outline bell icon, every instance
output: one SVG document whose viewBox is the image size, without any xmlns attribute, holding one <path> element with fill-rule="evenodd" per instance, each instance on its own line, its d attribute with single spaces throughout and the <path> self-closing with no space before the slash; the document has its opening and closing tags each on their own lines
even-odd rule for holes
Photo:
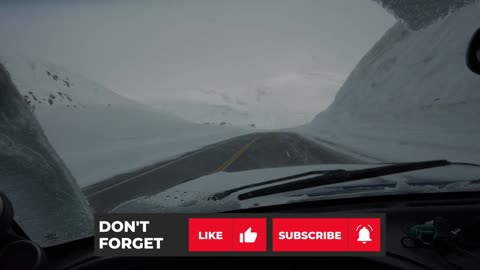
<svg viewBox="0 0 480 270">
<path fill-rule="evenodd" d="M 359 231 L 358 236 L 357 242 L 363 242 L 361 243 L 366 244 L 366 242 L 368 242 L 372 241 L 370 237 L 370 232 L 364 225 L 363 228 Z"/>
</svg>

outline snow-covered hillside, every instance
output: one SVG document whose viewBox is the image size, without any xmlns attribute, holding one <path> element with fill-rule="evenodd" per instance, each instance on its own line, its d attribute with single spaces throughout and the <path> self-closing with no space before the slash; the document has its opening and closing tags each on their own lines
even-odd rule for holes
<svg viewBox="0 0 480 270">
<path fill-rule="evenodd" d="M 119 173 L 121 173 L 190 151 L 202 146 L 246 132 L 247 131 L 223 127 L 214 127 L 190 123 L 168 114 L 155 111 L 144 105 L 127 99 L 104 87 L 81 76 L 44 61 L 18 55 L 4 50 L 0 55 L 0 62 L 4 64 L 11 75 L 13 81 L 40 122 L 49 140 L 72 172 L 81 186 L 85 186 Z"/>
<path fill-rule="evenodd" d="M 469 39 L 473 33 L 480 25 L 480 7 L 478 2 L 462 8 L 446 17 L 420 30 L 410 31 L 400 23 L 396 23 L 374 46 L 360 61 L 339 91 L 330 107 L 317 115 L 314 121 L 301 129 L 304 133 L 335 146 L 341 145 L 351 151 L 361 153 L 372 158 L 387 161 L 405 161 L 432 158 L 446 158 L 455 160 L 480 162 L 480 121 L 480 77 L 469 71 L 465 63 L 465 53 Z"/>
<path fill-rule="evenodd" d="M 332 101 L 338 89 L 345 80 L 343 74 L 314 71 L 307 72 L 291 72 L 279 75 L 269 79 L 253 83 L 249 87 L 232 89 L 198 89 L 185 92 L 178 96 L 172 95 L 162 100 L 151 100 L 151 104 L 159 109 L 174 113 L 180 117 L 196 123 L 215 125 L 227 125 L 260 129 L 273 129 L 293 127 L 305 124 L 311 121 L 320 108 L 326 108 Z"/>
</svg>

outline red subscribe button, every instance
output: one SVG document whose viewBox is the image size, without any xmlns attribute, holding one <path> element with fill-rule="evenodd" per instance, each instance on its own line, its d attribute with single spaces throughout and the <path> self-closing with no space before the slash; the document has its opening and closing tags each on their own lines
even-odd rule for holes
<svg viewBox="0 0 480 270">
<path fill-rule="evenodd" d="M 381 241 L 380 218 L 272 218 L 272 231 L 273 235 L 272 242 L 272 250 L 275 252 L 381 252 Z"/>
</svg>

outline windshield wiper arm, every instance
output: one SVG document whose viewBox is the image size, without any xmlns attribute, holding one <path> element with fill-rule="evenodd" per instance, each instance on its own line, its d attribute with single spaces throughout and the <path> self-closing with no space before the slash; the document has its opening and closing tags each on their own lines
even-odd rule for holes
<svg viewBox="0 0 480 270">
<path fill-rule="evenodd" d="M 429 161 L 425 161 L 404 163 L 400 163 L 365 169 L 351 170 L 336 170 L 328 171 L 321 175 L 305 179 L 276 185 L 258 189 L 237 195 L 239 200 L 244 200 L 269 195 L 292 191 L 309 188 L 332 184 L 335 184 L 376 177 L 389 175 L 406 172 L 432 168 L 446 166 L 456 164 L 445 160 L 433 160 Z M 237 191 L 246 188 L 246 186 L 237 188 Z"/>
<path fill-rule="evenodd" d="M 231 194 L 236 192 L 242 190 L 254 187 L 266 185 L 288 180 L 294 179 L 307 176 L 323 174 L 329 171 L 330 170 L 313 170 L 315 171 L 310 171 L 302 173 L 276 179 L 247 185 L 231 189 L 221 192 L 214 194 L 207 199 L 210 200 L 219 200 L 224 198 Z"/>
</svg>

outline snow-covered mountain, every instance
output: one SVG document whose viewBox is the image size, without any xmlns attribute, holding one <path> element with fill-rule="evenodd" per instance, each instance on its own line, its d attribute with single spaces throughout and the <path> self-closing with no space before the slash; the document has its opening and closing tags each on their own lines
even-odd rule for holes
<svg viewBox="0 0 480 270">
<path fill-rule="evenodd" d="M 332 101 L 336 92 L 345 79 L 343 75 L 335 73 L 311 71 L 312 72 L 291 72 L 279 75 L 272 78 L 257 82 L 245 88 L 227 89 L 199 89 L 183 92 L 177 96 L 173 95 L 163 99 L 150 101 L 152 105 L 159 109 L 171 112 L 180 117 L 196 123 L 211 125 L 230 125 L 248 128 L 267 129 L 287 128 L 302 125 L 312 120 L 319 108 L 326 108 Z"/>
<path fill-rule="evenodd" d="M 68 71 L 61 67 L 45 61 L 23 56 L 4 50 L 0 55 L 0 62 L 4 64 L 11 76 L 14 83 L 41 124 L 49 140 L 66 164 L 82 187 L 108 177 L 160 161 L 217 141 L 246 132 L 241 130 L 224 127 L 215 127 L 191 123 L 169 114 L 156 111 L 145 105 L 128 99 L 104 87 L 77 74 Z"/>
<path fill-rule="evenodd" d="M 316 138 L 349 148 L 352 152 L 362 153 L 375 159 L 390 161 L 401 161 L 431 158 L 446 158 L 465 161 L 480 161 L 480 144 L 478 140 L 480 133 L 480 90 L 480 77 L 469 71 L 465 63 L 465 54 L 468 42 L 471 36 L 480 25 L 480 6 L 478 2 L 464 7 L 420 30 L 411 31 L 400 22 L 394 25 L 359 62 L 337 94 L 334 101 L 327 109 L 316 116 L 315 121 L 303 128 L 305 132 Z"/>
</svg>

